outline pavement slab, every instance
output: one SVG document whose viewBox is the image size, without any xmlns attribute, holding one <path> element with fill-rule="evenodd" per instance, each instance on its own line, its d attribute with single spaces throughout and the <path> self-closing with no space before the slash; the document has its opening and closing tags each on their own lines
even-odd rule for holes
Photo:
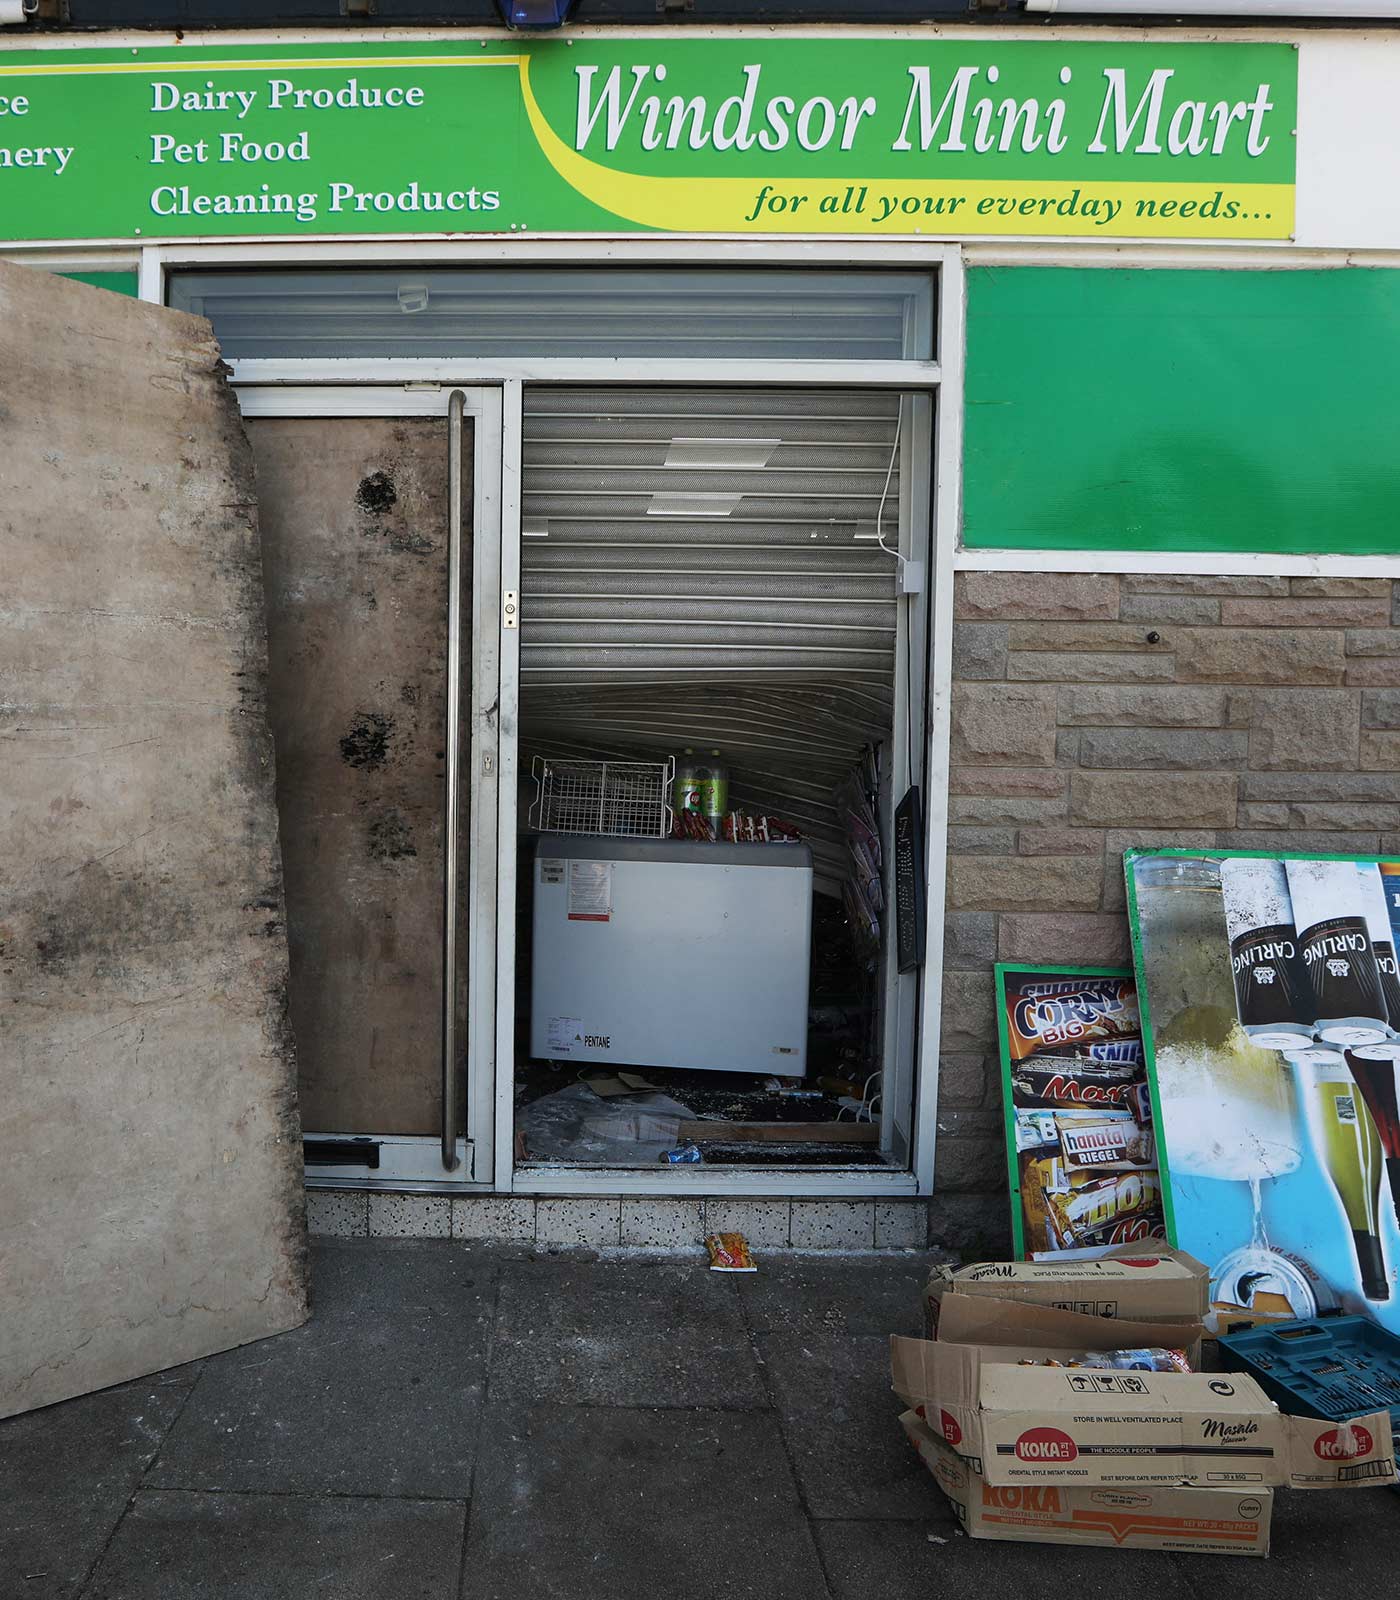
<svg viewBox="0 0 1400 1600">
<path fill-rule="evenodd" d="M 1262 1595 L 1266 1588 L 1323 1596 L 1389 1592 L 1396 1587 L 1396 1541 L 1400 1536 L 1400 1491 L 1386 1487 L 1351 1491 L 1276 1491 L 1269 1561 L 1249 1563 L 1261 1576 L 1248 1578 L 1246 1586 Z M 1209 1557 L 1180 1557 L 1181 1566 L 1204 1588 L 1214 1564 Z"/>
<path fill-rule="evenodd" d="M 0 1600 L 290 1600 L 318 1594 L 363 1600 L 829 1600 L 970 1600 L 1053 1591 L 1118 1596 L 1139 1586 L 1155 1600 L 1212 1600 L 1224 1583 L 1242 1600 L 1296 1592 L 1324 1600 L 1391 1591 L 1400 1495 L 1388 1490 L 1279 1494 L 1269 1561 L 968 1540 L 899 1428 L 888 1373 L 888 1332 L 917 1329 L 929 1255 L 762 1254 L 756 1277 L 714 1275 L 699 1257 L 609 1257 L 459 1241 L 355 1239 L 322 1241 L 313 1256 L 314 1316 L 309 1326 L 158 1376 L 0 1422 Z"/>
<path fill-rule="evenodd" d="M 921 1519 L 912 1522 L 832 1521 L 815 1524 L 834 1600 L 908 1600 L 934 1595 L 939 1600 L 981 1600 L 1050 1595 L 1121 1597 L 1141 1593 L 1155 1600 L 1208 1600 L 1204 1587 L 1198 1590 L 1173 1557 L 1159 1552 L 1094 1549 L 969 1539 L 950 1522 Z M 1209 1558 L 1210 1596 L 1223 1592 L 1234 1595 L 1251 1572 L 1267 1573 L 1269 1562 L 1229 1557 Z"/>
<path fill-rule="evenodd" d="M 734 1276 L 749 1324 L 755 1332 L 922 1336 L 922 1290 L 935 1257 L 925 1252 L 891 1252 L 843 1257 L 840 1271 L 833 1271 L 830 1260 L 818 1254 L 770 1255 L 761 1259 L 758 1273 Z"/>
<path fill-rule="evenodd" d="M 475 1453 L 496 1287 L 497 1263 L 485 1254 L 448 1241 L 346 1240 L 321 1241 L 313 1254 L 313 1320 L 293 1333 L 207 1359 L 200 1383 L 147 1477 L 147 1487 L 215 1490 L 468 1497 Z"/>
<path fill-rule="evenodd" d="M 65 1600 L 75 1595 L 108 1540 L 132 1494 L 199 1374 L 198 1362 L 5 1420 L 0 1426 L 0 1600 Z"/>
<path fill-rule="evenodd" d="M 901 1518 L 941 1514 L 945 1502 L 897 1423 L 901 1405 L 890 1386 L 888 1339 L 882 1335 L 830 1335 L 772 1334 L 759 1336 L 757 1343 L 771 1382 L 786 1439 L 811 1515 L 815 1518 Z"/>
<path fill-rule="evenodd" d="M 83 1600 L 306 1600 L 310 1595 L 352 1600 L 456 1600 L 466 1505 L 449 1501 L 184 1492 L 149 1490 L 139 1493 L 100 1564 Z"/>
<path fill-rule="evenodd" d="M 762 1407 L 766 1400 L 731 1277 L 709 1272 L 701 1262 L 550 1261 L 503 1262 L 497 1333 L 492 1365 L 492 1399 L 549 1400 L 600 1405 Z"/>
<path fill-rule="evenodd" d="M 713 1600 L 717 1596 L 762 1596 L 766 1600 L 818 1600 L 827 1593 L 814 1542 L 801 1505 L 774 1417 L 726 1411 L 541 1405 L 494 1407 L 487 1421 L 464 1566 L 463 1600 Z"/>
</svg>

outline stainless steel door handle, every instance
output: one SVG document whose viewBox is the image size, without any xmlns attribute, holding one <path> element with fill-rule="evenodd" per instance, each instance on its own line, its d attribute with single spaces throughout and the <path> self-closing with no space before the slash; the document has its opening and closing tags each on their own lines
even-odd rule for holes
<svg viewBox="0 0 1400 1600">
<path fill-rule="evenodd" d="M 457 851 L 460 774 L 460 737 L 462 477 L 462 460 L 465 393 L 454 389 L 448 403 L 449 532 L 447 633 L 446 754 L 444 833 L 444 953 L 442 1032 L 442 1165 L 447 1172 L 457 1169 L 456 1040 Z"/>
</svg>

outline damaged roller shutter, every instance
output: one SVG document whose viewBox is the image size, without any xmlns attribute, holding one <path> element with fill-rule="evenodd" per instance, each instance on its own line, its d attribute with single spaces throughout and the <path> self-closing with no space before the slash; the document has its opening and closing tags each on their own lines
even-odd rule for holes
<svg viewBox="0 0 1400 1600">
<path fill-rule="evenodd" d="M 555 756 L 626 756 L 639 750 L 719 743 L 732 770 L 731 796 L 737 805 L 785 814 L 810 839 L 830 885 L 843 873 L 844 835 L 833 796 L 865 744 L 889 735 L 897 634 L 895 559 L 881 544 L 896 542 L 900 493 L 898 447 L 901 397 L 887 392 L 815 390 L 593 390 L 531 388 L 525 401 L 522 530 L 521 720 L 532 741 Z"/>
</svg>

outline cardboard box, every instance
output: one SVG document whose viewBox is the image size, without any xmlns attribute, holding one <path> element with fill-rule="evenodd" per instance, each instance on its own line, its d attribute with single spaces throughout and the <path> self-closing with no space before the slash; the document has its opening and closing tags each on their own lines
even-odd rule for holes
<svg viewBox="0 0 1400 1600">
<path fill-rule="evenodd" d="M 928 1282 L 925 1301 L 926 1336 L 936 1338 L 942 1305 L 952 1296 L 985 1297 L 1077 1312 L 1085 1315 L 1136 1321 L 1202 1323 L 1209 1306 L 1209 1270 L 1184 1252 L 1158 1245 L 1146 1252 L 1139 1246 L 1092 1260 L 1057 1261 L 985 1262 L 959 1268 L 935 1267 Z"/>
<path fill-rule="evenodd" d="M 1295 1488 L 1371 1487 L 1389 1485 L 1398 1482 L 1390 1412 L 1380 1412 L 1340 1424 L 1305 1416 L 1283 1413 L 1291 1436 L 1291 1466 L 1289 1484 Z"/>
<path fill-rule="evenodd" d="M 901 1425 L 952 1506 L 964 1531 L 974 1538 L 1253 1556 L 1268 1555 L 1273 1496 L 1268 1488 L 1247 1491 L 1182 1487 L 1096 1488 L 1051 1484 L 993 1486 L 930 1429 L 913 1410 L 901 1415 Z"/>
<path fill-rule="evenodd" d="M 1196 1485 L 1253 1492 L 1274 1485 L 1313 1488 L 1365 1487 L 1397 1481 L 1389 1413 L 1377 1412 L 1342 1427 L 1284 1415 L 1252 1380 L 1242 1374 L 1164 1373 L 1017 1365 L 1021 1358 L 1070 1360 L 1084 1348 L 1053 1347 L 1035 1338 L 1034 1309 L 1022 1307 L 1025 1346 L 891 1339 L 893 1385 L 906 1407 L 917 1412 L 988 1485 L 1047 1484 L 1086 1486 Z"/>
<path fill-rule="evenodd" d="M 1204 1330 L 1198 1322 L 1146 1321 L 1110 1318 L 975 1295 L 952 1295 L 942 1299 L 939 1335 L 945 1342 L 985 1346 L 1052 1347 L 1075 1356 L 1091 1351 L 1133 1348 L 1182 1349 L 1193 1369 L 1200 1370 Z"/>
</svg>

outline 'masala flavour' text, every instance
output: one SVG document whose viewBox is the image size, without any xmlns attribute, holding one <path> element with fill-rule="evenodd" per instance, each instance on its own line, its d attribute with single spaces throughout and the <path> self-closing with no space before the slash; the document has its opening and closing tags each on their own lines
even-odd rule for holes
<svg viewBox="0 0 1400 1600">
<path fill-rule="evenodd" d="M 1258 1424 L 1251 1420 L 1236 1422 L 1230 1422 L 1217 1418 L 1202 1419 L 1202 1436 L 1207 1439 L 1216 1439 L 1226 1442 L 1246 1438 L 1259 1432 Z"/>
</svg>

